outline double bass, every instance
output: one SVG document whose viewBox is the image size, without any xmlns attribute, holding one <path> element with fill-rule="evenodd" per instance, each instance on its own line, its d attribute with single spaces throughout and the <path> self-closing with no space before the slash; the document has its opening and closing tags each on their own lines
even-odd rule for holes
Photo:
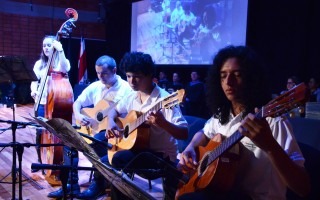
<svg viewBox="0 0 320 200">
<path fill-rule="evenodd" d="M 47 96 L 44 111 L 44 117 L 48 119 L 57 118 L 61 118 L 66 120 L 72 124 L 72 107 L 74 100 L 73 91 L 67 73 L 63 73 L 55 71 L 53 71 L 53 65 L 55 56 L 57 53 L 54 48 L 52 54 L 49 56 L 47 64 L 45 68 L 45 75 L 41 79 L 38 91 L 39 91 L 38 96 L 34 105 L 35 116 L 38 117 L 38 111 L 41 99 L 43 92 L 47 92 Z M 40 137 L 40 144 L 52 144 L 52 146 L 46 146 L 44 145 L 40 147 L 40 159 L 41 163 L 50 164 L 55 164 L 60 165 L 63 161 L 63 147 L 55 145 L 56 144 L 61 143 L 60 139 L 48 131 L 44 130 Z M 68 36 L 71 31 L 74 26 L 75 28 L 74 22 L 78 20 L 78 15 L 77 11 L 71 8 L 67 8 L 65 12 L 69 19 L 63 23 L 56 35 L 56 40 L 59 41 L 61 37 Z M 59 178 L 59 171 L 45 170 L 45 178 L 49 184 L 54 185 L 61 185 Z"/>
</svg>

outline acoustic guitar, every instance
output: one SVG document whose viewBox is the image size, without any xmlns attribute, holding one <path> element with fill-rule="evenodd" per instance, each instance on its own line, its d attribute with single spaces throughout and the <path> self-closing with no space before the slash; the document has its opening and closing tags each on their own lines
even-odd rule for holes
<svg viewBox="0 0 320 200">
<path fill-rule="evenodd" d="M 187 180 L 185 184 L 180 184 L 176 193 L 176 200 L 183 194 L 204 190 L 206 187 L 214 192 L 220 193 L 227 192 L 232 187 L 235 174 L 235 168 L 237 165 L 231 160 L 235 160 L 231 157 L 230 158 L 231 153 L 227 152 L 230 148 L 241 140 L 243 136 L 238 130 L 229 137 L 224 140 L 220 143 L 210 140 L 208 144 L 204 147 L 200 146 L 196 150 L 197 157 L 199 161 L 198 167 L 190 176 L 186 175 L 184 176 L 183 180 Z M 276 98 L 272 100 L 266 105 L 262 107 L 256 115 L 257 118 L 275 117 L 287 112 L 294 108 L 304 104 L 308 98 L 308 90 L 305 84 L 302 83 Z"/>
<path fill-rule="evenodd" d="M 116 137 L 115 135 L 109 135 L 108 142 L 113 146 L 111 150 L 108 151 L 108 157 L 110 164 L 114 154 L 118 151 L 123 150 L 134 149 L 138 150 L 145 149 L 149 148 L 149 137 L 150 135 L 149 130 L 149 126 L 144 124 L 147 113 L 155 111 L 158 111 L 163 108 L 167 109 L 172 107 L 182 102 L 184 97 L 185 91 L 184 89 L 180 89 L 159 101 L 154 105 L 145 113 L 138 112 L 133 110 L 128 113 L 125 118 L 119 118 L 116 120 L 119 127 L 124 130 L 120 137 Z"/>
<path fill-rule="evenodd" d="M 109 102 L 103 99 L 102 99 L 92 108 L 85 108 L 81 109 L 81 114 L 82 114 L 93 119 L 97 122 L 96 126 L 80 126 L 80 129 L 77 130 L 77 132 L 89 135 L 91 137 L 95 136 L 93 135 L 103 130 L 105 130 L 108 124 L 107 118 L 109 110 L 113 108 L 118 104 L 116 103 L 112 104 L 112 106 L 110 106 Z M 92 141 L 85 137 L 84 136 L 85 141 L 90 144 Z M 76 120 L 76 124 L 80 125 L 80 122 Z"/>
</svg>

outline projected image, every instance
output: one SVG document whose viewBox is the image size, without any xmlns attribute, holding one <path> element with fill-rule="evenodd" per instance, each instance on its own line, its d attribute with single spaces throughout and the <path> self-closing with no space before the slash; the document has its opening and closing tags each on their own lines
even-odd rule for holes
<svg viewBox="0 0 320 200">
<path fill-rule="evenodd" d="M 247 0 L 144 0 L 133 4 L 132 13 L 131 51 L 142 51 L 151 54 L 157 64 L 211 64 L 214 54 L 221 48 L 229 44 L 238 45 L 245 44 L 246 32 L 247 10 Z"/>
</svg>

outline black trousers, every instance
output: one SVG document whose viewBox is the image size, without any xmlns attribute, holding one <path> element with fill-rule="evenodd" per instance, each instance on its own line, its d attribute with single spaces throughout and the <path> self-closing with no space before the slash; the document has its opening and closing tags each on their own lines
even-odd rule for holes
<svg viewBox="0 0 320 200">
<path fill-rule="evenodd" d="M 163 155 L 164 154 L 150 151 L 140 151 L 124 150 L 116 153 L 112 160 L 112 167 L 123 170 L 123 172 L 130 174 L 135 173 L 139 174 L 143 169 L 147 170 L 149 169 L 153 169 L 157 170 L 160 169 L 164 171 L 163 178 L 163 187 L 165 199 L 174 199 L 175 193 L 177 188 L 178 180 L 175 176 L 177 171 L 175 167 L 176 163 L 171 162 L 168 158 L 163 158 Z M 114 200 L 125 200 L 130 198 L 121 193 L 116 187 L 112 186 L 111 193 L 111 198 Z"/>
<path fill-rule="evenodd" d="M 71 165 L 76 168 L 77 167 L 79 162 L 79 158 L 78 151 L 74 150 L 67 146 L 64 146 L 63 152 L 64 156 L 64 165 Z M 99 143 L 93 142 L 90 145 L 94 150 L 100 158 L 106 155 L 107 155 L 108 151 L 107 147 Z M 68 182 L 77 183 L 79 178 L 78 177 L 78 172 L 77 170 L 73 170 L 69 173 L 69 177 Z M 101 131 L 101 132 L 94 135 L 94 138 L 102 141 L 107 142 L 107 138 L 105 138 L 105 131 Z M 99 172 L 95 172 L 95 176 L 94 174 L 95 179 L 100 179 L 102 182 L 103 177 Z"/>
</svg>

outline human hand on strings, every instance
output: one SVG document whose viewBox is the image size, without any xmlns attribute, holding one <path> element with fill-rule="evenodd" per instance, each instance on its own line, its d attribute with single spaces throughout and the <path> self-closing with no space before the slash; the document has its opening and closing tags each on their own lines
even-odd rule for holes
<svg viewBox="0 0 320 200">
<path fill-rule="evenodd" d="M 186 148 L 181 154 L 179 162 L 177 166 L 177 169 L 183 172 L 183 173 L 187 173 L 196 169 L 198 165 L 197 159 L 196 156 L 195 148 L 191 146 L 187 146 Z"/>
<path fill-rule="evenodd" d="M 145 121 L 146 121 L 145 123 L 149 125 L 153 125 L 158 127 L 162 127 L 162 125 L 166 120 L 162 112 L 162 109 L 161 109 L 157 111 L 150 111 L 146 114 Z"/>
<path fill-rule="evenodd" d="M 108 140 L 109 139 L 116 137 L 119 138 L 123 132 L 125 130 L 123 129 L 122 129 L 116 124 L 114 120 L 108 120 L 108 125 L 106 129 L 107 130 L 105 136 Z"/>
<path fill-rule="evenodd" d="M 89 126 L 94 129 L 96 129 L 98 125 L 98 122 L 96 120 L 81 114 L 76 118 L 78 118 L 80 125 L 85 126 Z"/>
<path fill-rule="evenodd" d="M 31 97 L 35 100 L 38 94 L 37 91 L 32 91 L 31 93 Z"/>
<path fill-rule="evenodd" d="M 265 119 L 261 119 L 257 118 L 254 114 L 249 113 L 242 122 L 240 127 L 239 128 L 239 132 L 243 135 L 251 139 L 253 143 L 263 150 L 267 151 L 270 147 L 272 143 L 276 142 L 272 134 L 270 127 L 268 123 Z M 256 108 L 256 112 L 258 111 Z"/>
<path fill-rule="evenodd" d="M 56 51 L 60 52 L 64 50 L 63 49 L 62 45 L 59 41 L 55 40 L 54 40 L 52 44 L 53 46 L 56 50 Z"/>
<path fill-rule="evenodd" d="M 195 149 L 192 145 L 189 144 L 186 148 L 181 154 L 181 155 L 177 168 L 184 173 L 191 172 L 189 171 L 196 170 L 199 164 L 198 161 L 199 163 Z M 224 136 L 221 134 L 216 134 L 211 140 L 219 143 L 223 140 Z"/>
</svg>

